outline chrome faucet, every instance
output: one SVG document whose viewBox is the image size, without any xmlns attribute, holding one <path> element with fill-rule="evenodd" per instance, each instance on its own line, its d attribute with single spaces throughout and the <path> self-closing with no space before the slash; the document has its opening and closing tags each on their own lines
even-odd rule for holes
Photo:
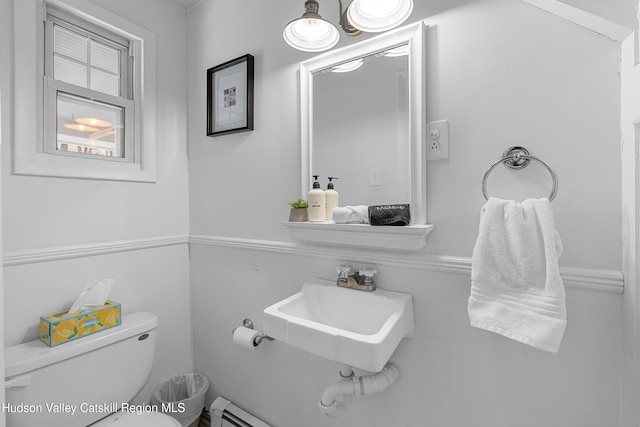
<svg viewBox="0 0 640 427">
<path fill-rule="evenodd" d="M 358 281 L 354 274 L 351 274 L 352 269 L 350 265 L 346 264 L 342 264 L 335 267 L 338 274 L 337 285 L 341 287 L 356 288 Z"/>
<path fill-rule="evenodd" d="M 373 291 L 377 288 L 373 279 L 374 275 L 377 274 L 377 269 L 366 267 L 359 269 L 360 280 L 358 282 L 358 289 L 368 291 Z"/>
<path fill-rule="evenodd" d="M 377 272 L 376 269 L 365 267 L 351 274 L 352 269 L 350 265 L 346 264 L 343 264 L 336 267 L 336 271 L 338 272 L 337 286 L 366 291 L 374 291 L 376 288 L 373 277 Z"/>
</svg>

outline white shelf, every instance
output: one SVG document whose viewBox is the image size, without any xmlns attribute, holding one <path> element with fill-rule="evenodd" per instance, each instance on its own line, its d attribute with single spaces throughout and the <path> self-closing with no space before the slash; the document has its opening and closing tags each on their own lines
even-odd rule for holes
<svg viewBox="0 0 640 427">
<path fill-rule="evenodd" d="M 336 224 L 332 221 L 320 222 L 296 222 L 284 221 L 283 225 L 287 227 L 291 233 L 293 239 L 307 242 L 311 242 L 325 245 L 346 246 L 365 248 L 379 248 L 391 250 L 399 250 L 416 251 L 425 247 L 427 243 L 427 236 L 434 229 L 434 225 L 429 224 L 423 225 L 393 226 L 373 226 L 366 224 Z"/>
</svg>

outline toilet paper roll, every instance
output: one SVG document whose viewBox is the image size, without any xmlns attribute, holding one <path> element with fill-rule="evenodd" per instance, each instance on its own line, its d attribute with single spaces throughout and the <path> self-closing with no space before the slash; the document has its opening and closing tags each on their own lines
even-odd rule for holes
<svg viewBox="0 0 640 427">
<path fill-rule="evenodd" d="M 238 345 L 244 348 L 251 350 L 255 350 L 256 346 L 254 340 L 263 334 L 259 331 L 258 331 L 244 327 L 245 326 L 240 326 L 233 330 L 233 342 Z"/>
</svg>

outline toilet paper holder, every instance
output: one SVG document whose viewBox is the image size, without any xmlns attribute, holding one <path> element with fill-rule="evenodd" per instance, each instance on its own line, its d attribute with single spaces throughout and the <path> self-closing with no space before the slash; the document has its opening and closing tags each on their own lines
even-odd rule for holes
<svg viewBox="0 0 640 427">
<path fill-rule="evenodd" d="M 268 336 L 263 333 L 262 333 L 254 339 L 254 346 L 258 346 L 264 339 L 271 341 L 274 339 L 272 337 Z M 245 318 L 242 323 L 244 327 L 254 330 L 254 324 L 252 320 L 248 318 Z"/>
</svg>

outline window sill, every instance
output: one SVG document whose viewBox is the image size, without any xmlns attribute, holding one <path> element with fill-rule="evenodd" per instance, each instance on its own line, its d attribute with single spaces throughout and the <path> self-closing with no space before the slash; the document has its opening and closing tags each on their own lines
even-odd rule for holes
<svg viewBox="0 0 640 427">
<path fill-rule="evenodd" d="M 25 161 L 16 156 L 13 173 L 17 175 L 27 175 L 72 178 L 143 182 L 156 182 L 154 161 L 152 167 L 144 168 L 139 164 L 118 162 L 96 159 L 76 158 L 69 156 L 55 155 L 43 153 L 31 153 Z"/>
<path fill-rule="evenodd" d="M 346 246 L 365 248 L 374 248 L 392 250 L 417 251 L 425 247 L 427 243 L 427 236 L 434 228 L 433 224 L 401 226 L 371 226 L 367 224 L 336 224 L 332 221 L 320 222 L 296 222 L 284 221 L 283 225 L 287 227 L 291 233 L 293 239 L 325 245 Z"/>
</svg>

